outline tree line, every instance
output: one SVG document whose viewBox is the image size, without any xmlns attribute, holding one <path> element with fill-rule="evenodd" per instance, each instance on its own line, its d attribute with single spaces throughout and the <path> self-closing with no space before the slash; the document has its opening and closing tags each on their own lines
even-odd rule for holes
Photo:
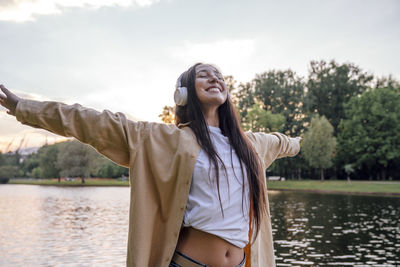
<svg viewBox="0 0 400 267">
<path fill-rule="evenodd" d="M 302 150 L 297 157 L 277 160 L 267 171 L 269 175 L 276 175 L 291 179 L 323 179 L 327 177 L 333 179 L 385 180 L 390 179 L 400 179 L 400 83 L 390 76 L 378 78 L 352 63 L 339 63 L 334 60 L 328 61 L 310 61 L 307 77 L 301 77 L 291 70 L 271 70 L 257 75 L 249 82 L 238 84 L 232 76 L 225 77 L 225 81 L 232 94 L 233 101 L 240 116 L 243 128 L 247 130 L 269 132 L 278 131 L 291 136 L 303 136 Z M 173 107 L 165 106 L 159 116 L 164 122 L 173 123 Z"/>
<path fill-rule="evenodd" d="M 303 136 L 302 150 L 297 157 L 276 160 L 267 171 L 267 175 L 276 175 L 291 179 L 348 179 L 375 180 L 400 179 L 400 83 L 390 76 L 378 78 L 352 63 L 339 63 L 334 60 L 329 61 L 310 61 L 308 75 L 303 78 L 291 70 L 271 70 L 257 75 L 249 82 L 238 84 L 232 76 L 225 77 L 226 84 L 231 92 L 233 101 L 240 116 L 242 125 L 245 130 L 269 132 L 278 131 L 290 136 Z M 128 169 L 115 164 L 98 153 L 92 148 L 77 141 L 70 141 L 42 147 L 35 153 L 24 158 L 17 152 L 0 154 L 0 182 L 15 177 L 49 178 L 70 177 L 81 177 L 84 183 L 84 177 L 101 177 L 114 178 L 128 175 Z M 174 119 L 172 106 L 165 106 L 159 116 L 165 123 L 172 123 Z"/>
<path fill-rule="evenodd" d="M 9 178 L 19 177 L 46 178 L 77 177 L 81 178 L 83 184 L 86 177 L 111 178 L 117 178 L 129 175 L 129 170 L 114 163 L 100 154 L 93 148 L 88 145 L 83 144 L 75 140 L 42 146 L 37 152 L 29 155 L 23 159 L 18 151 L 12 153 L 0 154 L 0 182 L 6 183 Z"/>
</svg>

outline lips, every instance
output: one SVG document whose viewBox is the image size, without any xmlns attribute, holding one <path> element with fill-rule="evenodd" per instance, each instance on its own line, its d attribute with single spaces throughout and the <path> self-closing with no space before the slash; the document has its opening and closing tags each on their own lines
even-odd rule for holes
<svg viewBox="0 0 400 267">
<path fill-rule="evenodd" d="M 222 89 L 216 86 L 211 86 L 207 88 L 206 87 L 206 91 L 217 91 L 222 92 Z"/>
</svg>

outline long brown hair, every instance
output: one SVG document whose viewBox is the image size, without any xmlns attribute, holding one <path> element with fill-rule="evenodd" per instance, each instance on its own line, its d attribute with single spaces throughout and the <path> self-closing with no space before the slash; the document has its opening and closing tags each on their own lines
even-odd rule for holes
<svg viewBox="0 0 400 267">
<path fill-rule="evenodd" d="M 250 197 L 251 213 L 251 224 L 253 231 L 253 240 L 255 239 L 260 228 L 261 220 L 267 209 L 265 189 L 262 180 L 263 178 L 261 165 L 252 145 L 250 144 L 241 128 L 238 115 L 229 97 L 218 109 L 221 133 L 228 137 L 231 145 L 238 156 L 242 173 L 242 184 L 244 185 L 244 170 L 246 171 L 249 187 Z M 203 63 L 197 63 L 184 72 L 181 78 L 181 85 L 188 89 L 188 97 L 187 106 L 175 106 L 175 124 L 186 123 L 190 122 L 188 125 L 194 133 L 200 146 L 208 155 L 213 165 L 218 166 L 219 161 L 225 170 L 227 169 L 215 150 L 210 137 L 210 133 L 195 89 L 196 67 Z M 219 189 L 219 173 L 217 166 L 216 168 L 216 180 L 221 210 L 223 215 L 222 206 Z M 243 185 L 242 193 L 244 197 L 244 186 Z"/>
</svg>

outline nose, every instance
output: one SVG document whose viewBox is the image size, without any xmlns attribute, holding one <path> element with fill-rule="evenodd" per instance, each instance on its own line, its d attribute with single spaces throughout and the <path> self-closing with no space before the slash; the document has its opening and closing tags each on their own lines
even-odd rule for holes
<svg viewBox="0 0 400 267">
<path fill-rule="evenodd" d="M 214 74 L 210 74 L 209 79 L 210 82 L 218 82 L 218 77 Z"/>
</svg>

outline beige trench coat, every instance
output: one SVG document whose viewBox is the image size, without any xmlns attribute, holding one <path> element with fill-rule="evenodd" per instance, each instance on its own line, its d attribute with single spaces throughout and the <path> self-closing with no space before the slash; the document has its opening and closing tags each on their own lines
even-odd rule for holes
<svg viewBox="0 0 400 267">
<path fill-rule="evenodd" d="M 175 249 L 184 214 L 194 167 L 200 148 L 193 133 L 189 127 L 178 128 L 176 125 L 145 122 L 135 122 L 127 119 L 123 113 L 112 113 L 108 111 L 100 112 L 77 105 L 67 105 L 56 102 L 41 102 L 29 100 L 20 100 L 17 106 L 16 117 L 21 123 L 35 127 L 42 128 L 63 136 L 74 137 L 84 143 L 91 145 L 99 152 L 118 164 L 130 168 L 130 198 L 129 229 L 127 255 L 127 266 L 132 267 L 164 267 L 168 266 Z M 293 156 L 299 152 L 300 147 L 298 139 L 288 137 L 278 133 L 267 134 L 246 132 L 246 135 L 255 149 L 265 169 L 278 157 Z M 251 252 L 246 266 L 259 267 L 275 266 L 270 214 L 268 213 L 262 224 L 260 232 L 255 242 L 251 247 Z"/>
</svg>

